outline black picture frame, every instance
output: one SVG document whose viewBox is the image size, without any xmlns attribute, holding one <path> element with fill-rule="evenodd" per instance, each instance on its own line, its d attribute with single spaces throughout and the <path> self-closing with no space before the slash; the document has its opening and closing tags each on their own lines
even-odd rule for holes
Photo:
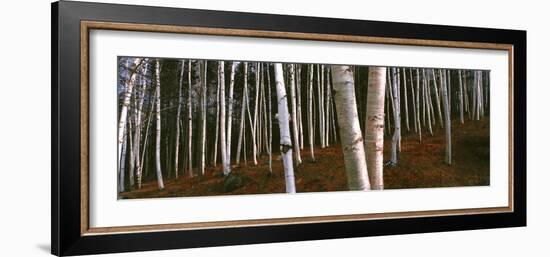
<svg viewBox="0 0 550 257">
<path fill-rule="evenodd" d="M 52 3 L 52 35 L 51 39 L 52 51 L 52 108 L 51 215 L 51 253 L 57 255 L 74 255 L 231 245 L 326 239 L 416 233 L 526 226 L 526 31 L 448 26 L 387 22 L 232 12 L 141 6 L 62 1 Z M 80 46 L 82 20 L 198 27 L 327 34 L 427 40 L 492 43 L 513 45 L 513 135 L 513 194 L 514 208 L 512 212 L 423 217 L 281 225 L 237 227 L 149 232 L 139 232 L 92 235 L 82 235 L 81 226 L 81 140 Z"/>
</svg>

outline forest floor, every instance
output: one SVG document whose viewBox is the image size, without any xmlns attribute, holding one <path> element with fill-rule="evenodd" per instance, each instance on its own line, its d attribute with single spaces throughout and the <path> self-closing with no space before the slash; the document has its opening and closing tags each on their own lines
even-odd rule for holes
<svg viewBox="0 0 550 257">
<path fill-rule="evenodd" d="M 472 121 L 466 120 L 462 125 L 454 119 L 452 126 L 452 165 L 444 164 L 445 144 L 444 130 L 440 128 L 437 123 L 434 127 L 434 136 L 430 136 L 423 128 L 422 143 L 418 139 L 418 134 L 414 133 L 411 125 L 411 133 L 403 129 L 401 151 L 398 158 L 399 162 L 396 167 L 384 166 L 384 189 L 418 188 L 464 186 L 478 186 L 489 185 L 489 170 L 490 160 L 489 117 L 481 121 Z M 240 167 L 233 165 L 232 170 L 232 175 L 227 178 L 223 176 L 221 164 L 216 167 L 208 167 L 203 176 L 188 177 L 187 174 L 176 179 L 164 179 L 165 190 L 159 191 L 155 180 L 144 183 L 141 189 L 129 191 L 119 194 L 121 199 L 192 196 L 233 195 L 249 194 L 280 193 L 285 193 L 285 182 L 282 162 L 278 153 L 274 151 L 272 165 L 273 173 L 269 173 L 268 156 L 262 156 L 255 167 L 249 156 L 246 166 L 242 161 Z M 340 145 L 332 145 L 323 149 L 319 147 L 315 148 L 315 162 L 311 162 L 309 148 L 304 148 L 301 153 L 303 163 L 295 168 L 296 192 L 312 192 L 343 191 L 347 190 L 347 182 L 342 152 Z M 391 136 L 385 136 L 384 149 L 384 161 L 390 160 Z"/>
</svg>

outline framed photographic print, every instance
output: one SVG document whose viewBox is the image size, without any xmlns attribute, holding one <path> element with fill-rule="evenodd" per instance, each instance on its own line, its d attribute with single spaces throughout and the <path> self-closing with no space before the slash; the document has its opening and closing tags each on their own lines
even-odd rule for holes
<svg viewBox="0 0 550 257">
<path fill-rule="evenodd" d="M 73 255 L 399 234 L 522 226 L 526 226 L 526 31 L 323 18 L 61 1 L 52 4 L 52 254 Z"/>
</svg>

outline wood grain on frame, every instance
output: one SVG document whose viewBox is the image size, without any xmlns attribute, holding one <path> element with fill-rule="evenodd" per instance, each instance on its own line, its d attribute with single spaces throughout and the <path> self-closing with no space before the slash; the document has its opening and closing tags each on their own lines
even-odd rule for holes
<svg viewBox="0 0 550 257">
<path fill-rule="evenodd" d="M 105 234 L 126 233 L 217 228 L 278 225 L 349 221 L 400 218 L 408 218 L 436 216 L 464 215 L 514 212 L 514 193 L 513 145 L 513 44 L 503 44 L 453 41 L 413 39 L 325 34 L 254 30 L 196 27 L 146 24 L 85 21 L 80 22 L 80 88 L 81 92 L 80 107 L 80 128 L 80 176 L 81 180 L 80 189 L 81 216 L 80 231 L 82 236 Z M 508 51 L 509 69 L 509 114 L 508 118 L 509 130 L 509 163 L 508 206 L 500 207 L 440 210 L 342 215 L 299 217 L 266 219 L 202 222 L 111 227 L 89 227 L 89 220 L 89 63 L 89 33 L 91 29 L 104 30 L 114 30 L 208 35 L 271 38 L 345 42 L 441 47 L 502 50 Z"/>
</svg>

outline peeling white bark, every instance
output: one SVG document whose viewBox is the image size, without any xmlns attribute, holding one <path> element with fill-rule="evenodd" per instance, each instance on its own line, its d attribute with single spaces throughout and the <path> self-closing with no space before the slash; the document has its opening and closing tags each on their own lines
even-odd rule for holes
<svg viewBox="0 0 550 257">
<path fill-rule="evenodd" d="M 367 101 L 365 137 L 367 168 L 372 190 L 380 190 L 384 189 L 383 170 L 383 157 L 384 135 L 384 104 L 386 80 L 386 68 L 382 67 L 369 67 Z"/>
<path fill-rule="evenodd" d="M 292 154 L 292 145 L 289 124 L 289 115 L 286 91 L 285 89 L 283 69 L 281 63 L 274 63 L 275 71 L 275 77 L 278 106 L 278 121 L 280 132 L 280 147 L 283 163 L 285 177 L 286 193 L 295 193 L 296 191 L 294 177 Z"/>
<path fill-rule="evenodd" d="M 336 106 L 337 115 L 341 141 L 344 157 L 346 171 L 348 180 L 348 186 L 350 190 L 370 190 L 370 185 L 367 170 L 363 140 L 358 116 L 355 93 L 353 72 L 349 66 L 342 66 L 332 65 L 331 70 L 333 83 L 334 99 Z"/>
</svg>

